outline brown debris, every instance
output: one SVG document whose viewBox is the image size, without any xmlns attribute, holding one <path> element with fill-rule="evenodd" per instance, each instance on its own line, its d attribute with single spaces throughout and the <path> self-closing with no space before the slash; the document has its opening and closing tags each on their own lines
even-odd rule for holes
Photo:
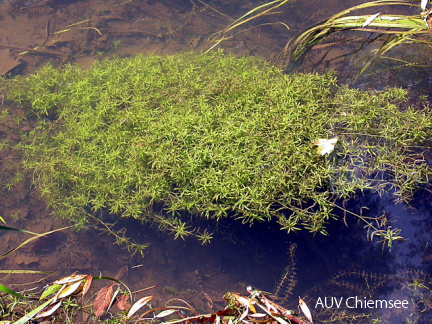
<svg viewBox="0 0 432 324">
<path fill-rule="evenodd" d="M 120 311 L 124 311 L 130 308 L 131 305 L 130 304 L 128 301 L 129 297 L 128 295 L 120 295 L 116 300 L 116 305 Z"/>
<path fill-rule="evenodd" d="M 94 304 L 94 308 L 95 316 L 98 318 L 102 317 L 108 310 L 109 306 L 110 306 L 113 295 L 113 286 L 106 286 L 99 291 L 96 297 Z"/>
<path fill-rule="evenodd" d="M 9 49 L 0 49 L 0 76 L 2 76 L 6 74 L 12 70 L 14 68 L 21 64 L 19 60 L 19 59 L 14 58 L 10 53 Z"/>
</svg>

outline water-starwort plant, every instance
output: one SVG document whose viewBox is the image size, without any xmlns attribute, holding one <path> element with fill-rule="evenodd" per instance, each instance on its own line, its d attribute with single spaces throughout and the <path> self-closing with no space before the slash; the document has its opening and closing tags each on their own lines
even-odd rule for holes
<svg viewBox="0 0 432 324">
<path fill-rule="evenodd" d="M 202 233 L 185 222 L 185 216 L 193 220 L 238 218 L 247 224 L 274 219 L 287 231 L 305 228 L 313 232 L 325 233 L 325 224 L 335 216 L 334 209 L 340 199 L 347 199 L 364 190 L 390 191 L 403 201 L 407 201 L 418 187 L 429 180 L 430 170 L 424 158 L 426 140 L 430 138 L 432 121 L 429 107 L 415 108 L 397 105 L 405 100 L 405 90 L 393 89 L 383 92 L 367 92 L 339 86 L 334 75 L 299 74 L 285 75 L 275 66 L 258 58 L 237 58 L 218 52 L 207 54 L 186 54 L 163 57 L 152 55 L 102 61 L 84 71 L 72 65 L 57 69 L 49 65 L 33 75 L 2 81 L 1 87 L 9 100 L 28 107 L 28 117 L 38 117 L 38 126 L 27 135 L 21 146 L 24 153 L 24 166 L 34 171 L 34 184 L 58 215 L 79 223 L 87 222 L 88 214 L 106 213 L 143 220 L 156 221 L 162 229 L 173 231 L 176 237 L 197 236 L 205 243 L 212 238 L 209 232 Z M 332 153 L 320 156 L 313 145 L 315 139 L 336 137 L 338 141 Z"/>
</svg>

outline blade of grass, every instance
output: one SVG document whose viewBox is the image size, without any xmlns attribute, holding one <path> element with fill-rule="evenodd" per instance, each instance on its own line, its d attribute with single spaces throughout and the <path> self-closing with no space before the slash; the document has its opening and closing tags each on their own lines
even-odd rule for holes
<svg viewBox="0 0 432 324">
<path fill-rule="evenodd" d="M 13 252 L 30 243 L 41 237 L 43 237 L 47 235 L 73 227 L 73 225 L 69 226 L 54 230 L 45 233 L 39 234 L 34 234 L 37 235 L 33 237 L 29 239 L 28 239 L 22 243 L 8 251 L 0 256 L 0 260 L 1 260 Z"/>
<path fill-rule="evenodd" d="M 411 6 L 418 6 L 405 1 L 400 1 L 380 0 L 359 5 L 350 8 L 312 26 L 295 37 L 285 46 L 285 52 L 290 54 L 288 56 L 289 65 L 293 65 L 296 62 L 300 61 L 311 48 L 317 44 L 323 41 L 332 34 L 339 31 L 343 31 L 348 29 L 357 31 L 370 32 L 381 34 L 389 34 L 402 37 L 399 41 L 395 41 L 390 45 L 381 48 L 385 49 L 384 53 L 396 45 L 404 43 L 408 41 L 410 36 L 416 34 L 424 34 L 429 32 L 425 24 L 421 14 L 409 16 L 403 15 L 390 15 L 382 14 L 374 20 L 368 24 L 367 28 L 363 28 L 364 23 L 372 16 L 368 15 L 344 16 L 360 9 L 368 8 L 385 5 L 390 6 L 400 5 Z M 381 56 L 379 55 L 372 57 L 372 61 Z M 370 65 L 369 61 L 365 69 Z"/>
<path fill-rule="evenodd" d="M 2 291 L 6 293 L 22 299 L 27 299 L 26 297 L 20 294 L 15 292 L 12 290 L 1 284 L 0 285 L 0 291 Z"/>
<path fill-rule="evenodd" d="M 39 313 L 39 312 L 51 303 L 54 299 L 55 298 L 52 298 L 47 301 L 30 312 L 22 317 L 17 321 L 13 324 L 24 324 L 26 323 Z"/>
<path fill-rule="evenodd" d="M 18 229 L 2 225 L 0 225 L 0 230 L 5 230 L 16 231 L 29 234 L 38 236 L 40 234 L 36 233 L 33 232 L 20 229 Z"/>
<path fill-rule="evenodd" d="M 378 50 L 375 50 L 376 54 L 368 59 L 364 65 L 359 73 L 359 75 L 361 74 L 379 58 L 396 46 L 406 43 L 410 41 L 410 35 L 414 34 L 417 30 L 413 30 L 410 32 L 404 33 L 392 38 L 390 35 L 387 39 L 381 46 Z"/>
<path fill-rule="evenodd" d="M 34 270 L 0 270 L 0 273 L 5 274 L 51 274 L 55 272 L 38 271 Z"/>
<path fill-rule="evenodd" d="M 223 30 L 213 34 L 209 39 L 209 44 L 214 43 L 205 51 L 206 53 L 210 51 L 219 44 L 223 41 L 231 38 L 234 36 L 227 37 L 226 34 L 232 30 L 248 22 L 263 16 L 267 14 L 288 2 L 290 0 L 275 0 L 257 7 L 251 10 L 233 22 L 224 29 Z M 285 24 L 283 24 L 288 29 L 290 28 Z M 250 16 L 255 13 L 256 15 Z M 261 10 L 263 11 L 256 13 Z M 220 36 L 217 40 L 216 38 Z"/>
</svg>

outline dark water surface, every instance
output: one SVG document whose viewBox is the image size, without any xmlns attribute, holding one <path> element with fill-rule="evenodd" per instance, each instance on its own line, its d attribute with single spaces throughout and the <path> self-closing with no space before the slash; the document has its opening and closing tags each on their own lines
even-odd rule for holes
<svg viewBox="0 0 432 324">
<path fill-rule="evenodd" d="M 389 323 L 432 323 L 432 288 L 430 276 L 432 263 L 430 193 L 424 192 L 417 196 L 411 209 L 402 204 L 395 205 L 391 198 L 368 194 L 349 204 L 353 211 L 364 205 L 370 208 L 364 213 L 373 218 L 385 213 L 393 227 L 402 229 L 403 242 L 395 242 L 391 250 L 379 243 L 377 238 L 369 242 L 367 229 L 352 216 L 329 223 L 329 236 L 313 236 L 305 232 L 288 235 L 272 223 L 258 224 L 248 227 L 234 221 L 223 221 L 212 226 L 216 233 L 212 244 L 203 246 L 194 239 L 181 240 L 130 220 L 117 223 L 115 228 L 125 228 L 128 235 L 138 242 L 151 244 L 143 255 L 128 256 L 127 251 L 117 246 L 111 236 L 103 235 L 103 228 L 96 226 L 81 232 L 68 231 L 50 236 L 12 254 L 0 263 L 1 269 L 27 269 L 59 272 L 54 276 L 68 275 L 75 271 L 113 276 L 126 264 L 130 272 L 122 279 L 134 290 L 155 285 L 156 304 L 162 305 L 168 298 L 177 297 L 187 300 L 204 312 L 209 312 L 206 295 L 214 301 L 214 309 L 223 309 L 222 295 L 229 291 L 245 293 L 245 285 L 252 285 L 269 292 L 278 292 L 282 305 L 297 310 L 297 296 L 304 297 L 318 322 L 333 318 L 336 323 L 372 323 L 378 316 Z M 177 1 L 171 0 L 149 1 L 72 1 L 2 0 L 0 4 L 0 50 L 5 58 L 0 64 L 0 70 L 20 74 L 32 73 L 49 62 L 58 65 L 72 60 L 84 68 L 104 57 L 151 53 L 166 54 L 188 51 L 201 51 L 208 47 L 207 40 L 210 35 L 225 28 L 231 21 L 265 2 L 261 1 Z M 278 9 L 278 13 L 245 25 L 245 29 L 261 24 L 283 22 L 289 26 L 290 31 L 280 24 L 267 25 L 243 32 L 217 46 L 239 55 L 258 55 L 274 61 L 284 69 L 283 49 L 288 40 L 303 28 L 362 1 L 333 0 L 329 1 L 293 1 Z M 11 149 L 1 151 L 1 181 L 0 214 L 10 226 L 41 233 L 66 225 L 54 218 L 31 187 L 31 176 L 20 170 L 18 154 Z M 392 75 L 370 74 L 354 82 L 352 78 L 361 62 L 353 62 L 350 57 L 327 62 L 317 66 L 313 65 L 323 53 L 312 51 L 299 71 L 335 69 L 345 81 L 354 86 L 384 88 L 396 82 Z M 374 307 L 361 309 L 361 303 L 351 308 L 344 302 L 350 299 L 408 301 L 407 308 Z M 17 144 L 20 140 L 20 130 L 14 127 L 14 120 L 8 120 L 0 126 L 0 138 Z M 2 233 L 1 253 L 29 238 L 20 233 Z M 373 315 L 348 321 L 334 304 L 330 305 L 332 298 L 342 298 L 348 311 Z M 408 78 L 400 77 L 401 86 L 414 89 L 427 78 L 412 72 Z M 2 102 L 0 109 L 11 109 L 15 119 L 23 116 L 23 112 Z M 336 48 L 327 57 L 336 57 L 348 48 Z M 17 281 L 10 278 L 2 281 L 11 284 Z M 35 51 L 20 55 L 26 48 Z M 31 124 L 20 125 L 29 131 Z M 289 270 L 283 282 L 284 270 Z"/>
</svg>

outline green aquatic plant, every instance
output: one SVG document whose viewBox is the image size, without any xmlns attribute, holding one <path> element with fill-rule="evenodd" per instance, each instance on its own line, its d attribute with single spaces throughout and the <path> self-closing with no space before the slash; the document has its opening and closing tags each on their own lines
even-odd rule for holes
<svg viewBox="0 0 432 324">
<path fill-rule="evenodd" d="M 275 219 L 288 232 L 302 228 L 323 233 L 341 199 L 347 199 L 364 190 L 380 192 L 391 191 L 399 200 L 408 201 L 417 188 L 429 180 L 430 170 L 423 157 L 424 145 L 430 137 L 432 122 L 430 108 L 398 107 L 397 103 L 403 102 L 406 94 L 403 89 L 393 89 L 383 92 L 367 92 L 339 86 L 333 75 L 298 74 L 285 75 L 275 66 L 258 58 L 237 58 L 218 52 L 209 54 L 186 54 L 161 57 L 152 55 L 102 61 L 84 71 L 72 65 L 57 69 L 49 65 L 33 75 L 2 81 L 0 87 L 7 95 L 7 99 L 28 108 L 28 118 L 38 118 L 38 126 L 27 134 L 21 145 L 24 157 L 23 165 L 34 171 L 34 184 L 58 215 L 78 224 L 85 224 L 91 215 L 110 214 L 152 222 L 182 238 L 192 235 L 207 243 L 211 238 L 210 232 L 197 230 L 208 219 L 236 218 L 247 224 Z M 321 156 L 313 145 L 316 139 L 339 138 L 332 153 Z"/>
<path fill-rule="evenodd" d="M 243 33 L 249 30 L 268 25 L 283 25 L 287 30 L 291 29 L 286 24 L 282 22 L 270 23 L 266 23 L 260 24 L 250 27 L 244 29 L 240 29 L 243 25 L 247 25 L 249 22 L 259 20 L 257 19 L 272 14 L 274 14 L 274 10 L 284 5 L 290 1 L 288 0 L 276 0 L 266 3 L 262 4 L 254 8 L 243 15 L 237 19 L 232 21 L 229 25 L 222 30 L 215 33 L 210 36 L 205 51 L 208 52 L 215 48 L 223 42 L 232 38 L 239 34 Z M 201 2 L 200 0 L 197 1 Z M 221 14 L 220 12 L 217 13 Z"/>
<path fill-rule="evenodd" d="M 315 296 L 322 296 L 325 294 L 337 295 L 345 299 L 351 296 L 358 296 L 358 299 L 363 299 L 370 300 L 379 299 L 388 296 L 382 300 L 385 304 L 388 300 L 389 296 L 399 293 L 401 297 L 399 301 L 405 302 L 406 306 L 404 310 L 406 312 L 401 317 L 408 323 L 423 323 L 428 322 L 428 318 L 432 309 L 431 304 L 432 293 L 431 286 L 431 280 L 430 275 L 419 270 L 406 268 L 390 274 L 384 274 L 355 270 L 352 269 L 339 272 L 326 282 L 315 286 L 310 293 Z M 365 309 L 360 307 L 350 309 L 346 307 L 336 308 L 326 308 L 318 307 L 314 310 L 316 319 L 325 322 L 331 318 L 333 322 L 342 323 L 380 323 L 380 317 L 383 323 L 394 323 L 391 320 L 382 318 L 382 313 Z"/>
<path fill-rule="evenodd" d="M 409 66 L 414 66 L 423 67 L 425 66 L 415 62 L 411 62 L 401 59 L 387 57 L 383 56 L 392 49 L 403 44 L 418 44 L 430 46 L 431 42 L 429 36 L 432 23 L 431 16 L 431 11 L 423 8 L 414 14 L 408 11 L 406 15 L 399 14 L 385 13 L 382 8 L 385 6 L 389 10 L 403 6 L 404 8 L 411 7 L 419 8 L 418 4 L 409 1 L 401 0 L 378 0 L 360 4 L 342 11 L 323 21 L 321 21 L 307 28 L 294 37 L 286 46 L 285 51 L 288 56 L 289 66 L 292 67 L 302 61 L 307 52 L 315 46 L 323 42 L 332 35 L 337 32 L 356 31 L 370 34 L 373 33 L 374 37 L 365 38 L 364 44 L 381 42 L 379 47 L 373 50 L 373 53 L 365 63 L 361 71 L 362 74 L 375 60 L 382 57 L 398 61 Z M 355 12 L 371 8 L 378 12 L 372 14 L 352 15 Z M 427 36 L 426 40 L 423 36 Z"/>
</svg>

